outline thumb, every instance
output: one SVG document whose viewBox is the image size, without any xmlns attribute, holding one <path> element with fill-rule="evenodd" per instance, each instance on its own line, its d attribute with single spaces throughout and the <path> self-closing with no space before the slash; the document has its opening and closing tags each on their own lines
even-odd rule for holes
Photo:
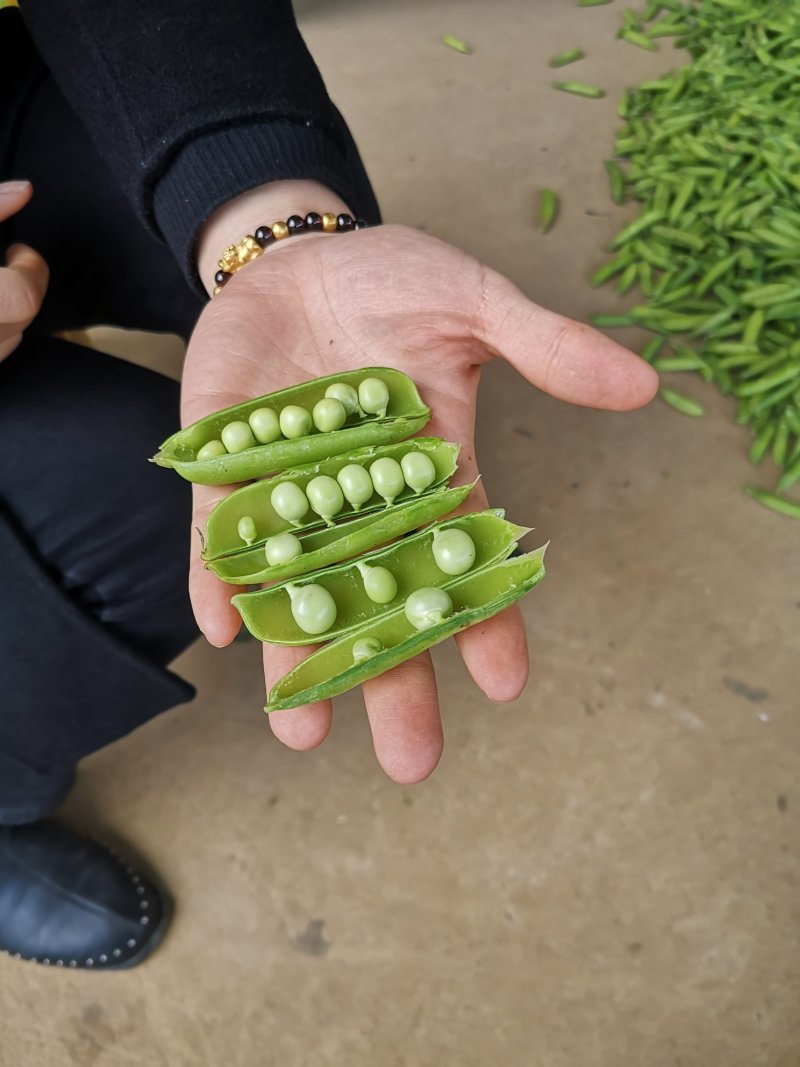
<svg viewBox="0 0 800 1067">
<path fill-rule="evenodd" d="M 47 289 L 49 273 L 46 262 L 36 251 L 26 245 L 16 244 L 7 249 L 6 268 L 0 268 L 0 324 L 25 328 L 37 314 Z"/>
<path fill-rule="evenodd" d="M 658 389 L 658 375 L 650 366 L 626 349 L 592 328 L 547 310 L 530 301 L 506 278 L 494 271 L 486 270 L 481 313 L 478 319 L 476 336 L 495 353 L 505 359 L 531 383 L 556 398 L 580 405 L 611 410 L 627 410 L 642 406 L 652 399 Z"/>
<path fill-rule="evenodd" d="M 19 211 L 28 201 L 32 194 L 32 184 L 27 181 L 9 181 L 0 183 L 0 221 L 4 221 Z"/>
</svg>

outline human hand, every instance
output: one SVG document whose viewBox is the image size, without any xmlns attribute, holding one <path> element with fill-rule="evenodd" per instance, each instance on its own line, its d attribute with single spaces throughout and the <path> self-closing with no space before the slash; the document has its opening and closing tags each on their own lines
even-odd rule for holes
<svg viewBox="0 0 800 1067">
<path fill-rule="evenodd" d="M 558 398 L 593 407 L 624 411 L 649 402 L 657 387 L 657 376 L 645 363 L 597 331 L 542 309 L 525 298 L 509 281 L 460 250 L 423 233 L 400 226 L 385 226 L 347 234 L 290 238 L 245 267 L 205 309 L 189 344 L 183 382 L 183 423 L 190 423 L 220 408 L 316 377 L 363 366 L 390 365 L 414 379 L 434 415 L 424 432 L 461 443 L 459 470 L 464 483 L 478 476 L 473 442 L 476 393 L 481 367 L 496 354 L 507 360 L 533 385 Z M 428 652 L 364 684 L 363 693 L 377 758 L 390 777 L 406 783 L 422 780 L 435 768 L 442 751 L 442 733 L 434 674 Z M 514 700 L 524 688 L 529 668 L 523 618 L 515 606 L 456 637 L 466 666 L 478 686 L 494 701 Z M 203 568 L 196 536 L 189 585 L 198 625 L 211 643 L 220 647 L 232 641 L 242 621 L 229 601 L 233 590 Z M 307 749 L 319 744 L 330 730 L 332 712 L 330 700 L 269 716 L 274 734 L 291 748 Z M 308 653 L 309 649 L 264 646 L 264 669 L 267 688 Z M 194 525 L 204 529 L 209 511 L 227 490 L 196 485 Z M 487 506 L 480 482 L 469 498 L 468 511 Z"/>
<path fill-rule="evenodd" d="M 46 263 L 38 253 L 26 245 L 14 244 L 7 250 L 5 267 L 0 267 L 0 360 L 4 359 L 18 346 L 24 331 L 38 313 L 47 287 L 48 271 Z M 22 209 L 32 195 L 32 188 L 29 182 L 14 182 L 0 183 L 0 222 L 4 221 Z"/>
</svg>

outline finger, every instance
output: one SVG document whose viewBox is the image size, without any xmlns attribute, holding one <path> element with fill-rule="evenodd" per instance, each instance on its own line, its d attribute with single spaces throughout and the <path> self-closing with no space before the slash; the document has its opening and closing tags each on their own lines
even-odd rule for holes
<svg viewBox="0 0 800 1067">
<path fill-rule="evenodd" d="M 9 218 L 20 210 L 32 196 L 32 184 L 28 181 L 12 181 L 0 183 L 0 222 Z"/>
<path fill-rule="evenodd" d="M 6 258 L 6 267 L 0 269 L 0 335 L 4 339 L 26 327 L 38 313 L 47 287 L 49 273 L 47 265 L 41 256 L 31 248 L 25 245 L 18 244 L 9 247 Z"/>
<path fill-rule="evenodd" d="M 189 579 L 189 590 L 192 606 L 198 626 L 208 641 L 216 647 L 222 647 L 233 641 L 241 626 L 241 617 L 230 602 L 233 595 L 242 591 L 243 587 L 231 585 L 223 582 L 211 571 L 207 569 L 201 556 L 208 516 L 215 505 L 233 490 L 227 487 L 208 487 L 195 484 L 193 488 L 193 509 Z"/>
<path fill-rule="evenodd" d="M 503 357 L 530 382 L 554 397 L 580 405 L 611 410 L 627 410 L 644 405 L 652 399 L 658 389 L 658 375 L 650 366 L 623 347 L 590 327 L 549 311 L 528 300 L 511 282 L 497 273 L 487 269 L 481 303 L 482 310 L 476 325 L 476 336 L 493 351 Z"/>
<path fill-rule="evenodd" d="M 515 700 L 522 692 L 527 681 L 529 669 L 527 642 L 524 624 L 518 605 L 512 605 L 502 612 L 456 635 L 456 641 L 468 671 L 479 688 L 493 701 L 504 702 Z"/>
<path fill-rule="evenodd" d="M 402 784 L 418 783 L 428 777 L 438 765 L 443 749 L 443 737 L 434 671 L 429 652 L 425 652 L 364 683 L 362 688 L 376 756 L 380 765 L 393 780 Z"/>
<path fill-rule="evenodd" d="M 326 700 L 284 711 L 270 713 L 269 722 L 275 736 L 288 747 L 298 750 L 309 750 L 320 744 L 328 734 L 332 724 L 332 704 L 330 700 Z M 304 659 L 316 646 L 281 646 L 265 644 L 263 648 L 265 681 L 268 693 L 276 681 Z"/>
</svg>

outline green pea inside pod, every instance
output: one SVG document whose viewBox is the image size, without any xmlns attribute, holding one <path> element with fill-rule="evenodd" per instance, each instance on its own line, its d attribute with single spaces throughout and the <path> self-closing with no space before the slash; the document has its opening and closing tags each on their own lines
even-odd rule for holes
<svg viewBox="0 0 800 1067">
<path fill-rule="evenodd" d="M 386 604 L 390 602 L 397 596 L 398 586 L 397 581 L 392 573 L 388 568 L 381 566 L 372 566 L 359 561 L 355 564 L 364 582 L 364 589 L 368 597 L 373 603 Z"/>
<path fill-rule="evenodd" d="M 333 526 L 333 517 L 341 511 L 344 506 L 344 499 L 343 492 L 336 479 L 326 475 L 321 475 L 312 479 L 306 486 L 306 495 L 311 509 L 323 519 L 328 526 Z"/>
<path fill-rule="evenodd" d="M 237 420 L 229 423 L 222 429 L 221 434 L 222 441 L 228 453 L 235 454 L 246 450 L 255 446 L 256 442 L 252 431 L 248 423 Z"/>
<path fill-rule="evenodd" d="M 279 424 L 282 434 L 288 439 L 295 439 L 303 437 L 309 434 L 312 428 L 312 416 L 308 410 L 298 405 L 288 405 L 281 409 L 279 417 Z"/>
<path fill-rule="evenodd" d="M 281 438 L 281 431 L 279 418 L 276 412 L 270 408 L 259 408 L 252 412 L 247 419 L 257 441 L 262 444 L 269 444 Z"/>
<path fill-rule="evenodd" d="M 400 464 L 404 479 L 407 485 L 418 494 L 428 488 L 436 479 L 436 468 L 429 456 L 421 452 L 410 452 L 401 457 Z"/>
<path fill-rule="evenodd" d="M 221 440 L 217 439 L 213 439 L 205 444 L 198 450 L 197 457 L 197 461 L 204 461 L 213 459 L 228 454 L 227 450 Z"/>
<path fill-rule="evenodd" d="M 387 385 L 382 379 L 370 377 L 360 381 L 358 388 L 358 396 L 359 406 L 365 414 L 375 415 L 381 418 L 385 416 L 389 402 L 389 391 Z"/>
<path fill-rule="evenodd" d="M 303 544 L 297 536 L 289 532 L 285 532 L 273 536 L 265 542 L 265 556 L 268 564 L 273 567 L 289 564 L 303 554 Z"/>
<path fill-rule="evenodd" d="M 341 428 L 346 421 L 347 413 L 342 403 L 334 398 L 324 398 L 315 404 L 312 413 L 313 425 L 321 432 L 332 432 Z"/>
<path fill-rule="evenodd" d="M 309 635 L 319 635 L 330 629 L 336 620 L 337 610 L 336 604 L 331 594 L 323 586 L 313 583 L 301 587 L 288 582 L 284 587 L 291 599 L 291 610 L 293 617 L 299 628 Z"/>
<path fill-rule="evenodd" d="M 406 600 L 404 607 L 406 617 L 414 628 L 421 631 L 439 624 L 453 612 L 453 603 L 447 592 L 443 589 L 435 587 L 427 587 L 413 591 Z"/>
<path fill-rule="evenodd" d="M 369 469 L 369 473 L 376 493 L 384 499 L 389 506 L 394 500 L 405 488 L 405 482 L 400 464 L 394 459 L 390 457 L 382 457 L 372 463 Z"/>
<path fill-rule="evenodd" d="M 476 560 L 476 547 L 474 541 L 465 531 L 455 528 L 450 528 L 445 530 L 435 529 L 433 535 L 432 550 L 435 562 L 441 571 L 445 574 L 455 576 L 463 574 L 470 570 Z"/>
<path fill-rule="evenodd" d="M 383 650 L 383 644 L 379 639 L 372 637 L 358 639 L 354 642 L 352 648 L 352 655 L 354 663 L 359 663 L 371 658 L 379 653 Z"/>
<path fill-rule="evenodd" d="M 275 486 L 270 497 L 270 501 L 274 510 L 280 517 L 296 526 L 300 524 L 309 509 L 309 502 L 303 490 L 293 482 L 282 482 Z"/>
<path fill-rule="evenodd" d="M 336 475 L 337 480 L 348 503 L 357 511 L 370 500 L 374 492 L 374 487 L 369 474 L 365 468 L 358 464 L 352 463 L 342 468 Z"/>
<path fill-rule="evenodd" d="M 358 393 L 354 387 L 346 383 L 340 382 L 334 382 L 325 389 L 325 397 L 337 400 L 342 404 L 348 417 L 359 412 L 359 406 Z"/>
<path fill-rule="evenodd" d="M 257 528 L 254 520 L 252 516 L 246 515 L 239 520 L 237 528 L 239 535 L 246 545 L 250 546 L 257 539 Z"/>
</svg>

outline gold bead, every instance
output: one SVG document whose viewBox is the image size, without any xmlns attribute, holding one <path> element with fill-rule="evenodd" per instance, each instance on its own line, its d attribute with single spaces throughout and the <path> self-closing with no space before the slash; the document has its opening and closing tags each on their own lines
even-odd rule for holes
<svg viewBox="0 0 800 1067">
<path fill-rule="evenodd" d="M 323 232 L 336 232 L 337 226 L 337 216 L 331 213 L 324 213 L 322 216 L 322 228 Z"/>
<path fill-rule="evenodd" d="M 221 270 L 229 272 L 238 264 L 237 247 L 232 245 L 225 248 L 218 265 Z"/>
<path fill-rule="evenodd" d="M 281 221 L 274 223 L 271 227 L 272 233 L 277 240 L 283 239 L 289 236 L 289 229 L 285 222 Z"/>
<path fill-rule="evenodd" d="M 216 285 L 213 290 L 213 295 L 215 296 L 221 292 L 221 287 L 218 285 Z"/>
</svg>

